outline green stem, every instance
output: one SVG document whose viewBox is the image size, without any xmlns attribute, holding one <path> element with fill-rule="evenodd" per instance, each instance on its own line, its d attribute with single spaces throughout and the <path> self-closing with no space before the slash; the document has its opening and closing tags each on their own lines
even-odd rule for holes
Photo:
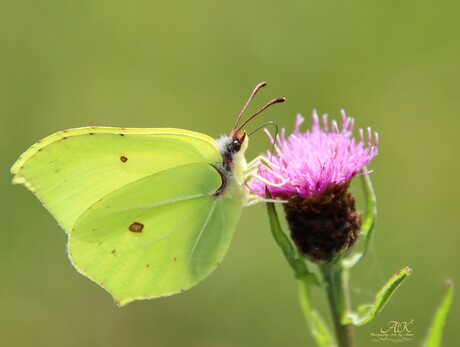
<svg viewBox="0 0 460 347">
<path fill-rule="evenodd" d="M 320 267 L 326 287 L 327 295 L 336 333 L 338 345 L 340 347 L 350 347 L 354 346 L 354 333 L 352 324 L 342 324 L 342 318 L 345 312 L 349 311 L 350 307 L 350 302 L 347 276 L 344 276 L 342 265 L 334 264 L 325 264 Z"/>
</svg>

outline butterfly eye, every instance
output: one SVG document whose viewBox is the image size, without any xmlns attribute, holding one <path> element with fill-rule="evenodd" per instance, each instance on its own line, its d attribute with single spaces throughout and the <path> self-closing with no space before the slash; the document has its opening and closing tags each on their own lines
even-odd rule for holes
<svg viewBox="0 0 460 347">
<path fill-rule="evenodd" d="M 239 141 L 235 140 L 232 143 L 232 148 L 234 153 L 238 152 L 241 148 L 241 143 Z"/>
</svg>

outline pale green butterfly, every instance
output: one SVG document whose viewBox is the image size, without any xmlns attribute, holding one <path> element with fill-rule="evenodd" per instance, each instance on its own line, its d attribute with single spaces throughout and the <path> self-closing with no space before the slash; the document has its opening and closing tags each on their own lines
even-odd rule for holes
<svg viewBox="0 0 460 347">
<path fill-rule="evenodd" d="M 238 127 L 242 115 L 257 91 L 267 84 L 263 81 L 254 90 L 239 116 L 230 136 L 223 136 L 217 140 L 203 134 L 182 129 L 162 128 L 147 129 L 103 127 L 87 127 L 65 130 L 54 134 L 32 145 L 16 162 L 10 170 L 14 175 L 13 184 L 22 184 L 34 193 L 68 235 L 67 251 L 72 264 L 82 274 L 98 284 L 110 293 L 119 306 L 132 301 L 167 296 L 186 290 L 200 282 L 218 266 L 226 253 L 234 230 L 244 206 L 258 199 L 249 193 L 246 183 L 256 175 L 259 159 L 247 164 L 244 156 L 249 137 L 242 128 L 249 120 L 272 104 L 283 102 L 284 98 L 273 100 Z"/>
</svg>

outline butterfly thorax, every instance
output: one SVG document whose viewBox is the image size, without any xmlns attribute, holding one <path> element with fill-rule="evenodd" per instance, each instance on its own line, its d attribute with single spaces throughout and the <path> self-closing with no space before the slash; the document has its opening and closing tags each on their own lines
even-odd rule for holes
<svg viewBox="0 0 460 347">
<path fill-rule="evenodd" d="M 219 194 L 225 193 L 226 196 L 232 197 L 239 194 L 244 200 L 248 194 L 245 184 L 245 173 L 247 170 L 247 163 L 244 154 L 248 146 L 248 137 L 244 131 L 238 133 L 234 132 L 229 136 L 224 135 L 216 141 L 216 146 L 222 157 L 222 167 L 223 171 L 222 174 L 226 177 L 223 177 L 223 185 L 220 190 Z"/>
</svg>

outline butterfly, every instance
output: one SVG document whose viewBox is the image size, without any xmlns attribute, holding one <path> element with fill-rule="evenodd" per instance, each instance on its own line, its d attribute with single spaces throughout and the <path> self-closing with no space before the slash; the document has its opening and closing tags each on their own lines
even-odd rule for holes
<svg viewBox="0 0 460 347">
<path fill-rule="evenodd" d="M 21 155 L 11 169 L 14 184 L 21 184 L 31 191 L 54 217 L 68 235 L 67 253 L 71 262 L 78 272 L 87 277 L 109 292 L 120 307 L 134 300 L 148 299 L 171 295 L 189 289 L 204 279 L 219 265 L 226 253 L 243 207 L 258 198 L 251 195 L 247 187 L 248 180 L 257 175 L 258 159 L 248 164 L 244 155 L 250 138 L 243 128 L 255 116 L 273 104 L 283 102 L 285 98 L 273 99 L 238 127 L 241 118 L 254 96 L 267 82 L 262 82 L 256 86 L 240 114 L 230 135 L 216 140 L 202 133 L 172 128 L 140 128 L 84 127 L 60 131 L 37 142 Z"/>
</svg>

